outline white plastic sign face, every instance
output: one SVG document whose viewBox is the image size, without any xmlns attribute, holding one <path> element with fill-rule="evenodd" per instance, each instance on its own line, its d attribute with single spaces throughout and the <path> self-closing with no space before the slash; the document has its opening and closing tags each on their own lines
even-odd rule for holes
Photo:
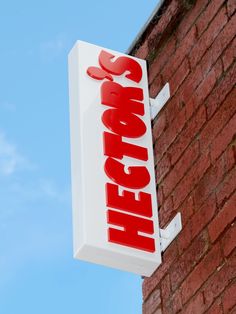
<svg viewBox="0 0 236 314">
<path fill-rule="evenodd" d="M 136 273 L 141 275 L 150 276 L 161 262 L 160 242 L 153 155 L 151 126 L 146 61 L 83 42 L 78 41 L 69 54 L 70 123 L 71 133 L 72 191 L 73 204 L 74 252 L 75 258 L 100 264 Z"/>
</svg>

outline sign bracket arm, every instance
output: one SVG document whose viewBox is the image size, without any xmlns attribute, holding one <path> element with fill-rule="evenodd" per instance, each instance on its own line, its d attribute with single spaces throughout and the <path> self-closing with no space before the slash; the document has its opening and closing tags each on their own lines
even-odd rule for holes
<svg viewBox="0 0 236 314">
<path fill-rule="evenodd" d="M 182 213 L 177 213 L 176 215 L 170 222 L 165 229 L 160 229 L 160 242 L 161 250 L 163 253 L 170 244 L 176 237 L 182 229 L 181 214 Z M 150 98 L 150 112 L 151 118 L 153 121 L 164 106 L 169 99 L 170 97 L 170 88 L 169 83 L 166 83 L 165 85 L 155 98 L 156 99 Z"/>
<path fill-rule="evenodd" d="M 156 99 L 151 98 L 149 99 L 150 103 L 150 109 L 151 119 L 154 120 L 157 115 L 166 103 L 170 97 L 170 90 L 169 83 L 166 83 L 165 85 L 159 93 L 155 98 Z"/>
<path fill-rule="evenodd" d="M 160 240 L 161 250 L 163 253 L 170 244 L 176 237 L 180 232 L 182 230 L 181 213 L 177 213 L 176 215 L 170 222 L 165 229 L 160 229 Z"/>
</svg>

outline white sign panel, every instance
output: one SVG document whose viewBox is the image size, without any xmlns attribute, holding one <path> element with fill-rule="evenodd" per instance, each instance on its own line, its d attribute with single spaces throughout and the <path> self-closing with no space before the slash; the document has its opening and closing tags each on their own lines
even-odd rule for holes
<svg viewBox="0 0 236 314">
<path fill-rule="evenodd" d="M 136 273 L 141 275 L 150 276 L 161 262 L 160 239 L 155 182 L 151 125 L 146 62 L 142 60 L 84 42 L 78 40 L 69 55 L 70 122 L 71 134 L 72 192 L 73 203 L 74 257 L 80 259 Z"/>
</svg>

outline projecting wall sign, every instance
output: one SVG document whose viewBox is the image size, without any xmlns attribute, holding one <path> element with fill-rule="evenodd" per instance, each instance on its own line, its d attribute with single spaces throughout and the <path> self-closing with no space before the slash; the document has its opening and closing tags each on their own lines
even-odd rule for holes
<svg viewBox="0 0 236 314">
<path fill-rule="evenodd" d="M 150 276 L 161 263 L 161 253 L 169 244 L 181 229 L 180 215 L 177 215 L 165 230 L 159 229 L 154 168 L 151 120 L 168 98 L 168 84 L 159 95 L 156 102 L 152 100 L 153 105 L 151 110 L 148 89 L 146 62 L 142 60 L 84 42 L 78 41 L 71 51 L 69 57 L 70 118 L 71 136 L 72 192 L 73 205 L 74 254 L 76 258 L 136 273 L 141 275 Z"/>
</svg>

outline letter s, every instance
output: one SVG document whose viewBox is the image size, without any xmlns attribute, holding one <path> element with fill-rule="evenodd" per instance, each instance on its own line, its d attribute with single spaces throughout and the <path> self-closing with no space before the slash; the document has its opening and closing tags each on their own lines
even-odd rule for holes
<svg viewBox="0 0 236 314">
<path fill-rule="evenodd" d="M 139 83 L 142 78 L 142 69 L 139 63 L 133 59 L 129 57 L 124 56 L 118 57 L 115 61 L 111 61 L 115 56 L 103 50 L 102 50 L 99 56 L 99 63 L 102 68 L 106 71 L 114 75 L 121 75 L 128 71 L 129 73 L 125 75 L 127 78 L 137 83 Z"/>
</svg>

